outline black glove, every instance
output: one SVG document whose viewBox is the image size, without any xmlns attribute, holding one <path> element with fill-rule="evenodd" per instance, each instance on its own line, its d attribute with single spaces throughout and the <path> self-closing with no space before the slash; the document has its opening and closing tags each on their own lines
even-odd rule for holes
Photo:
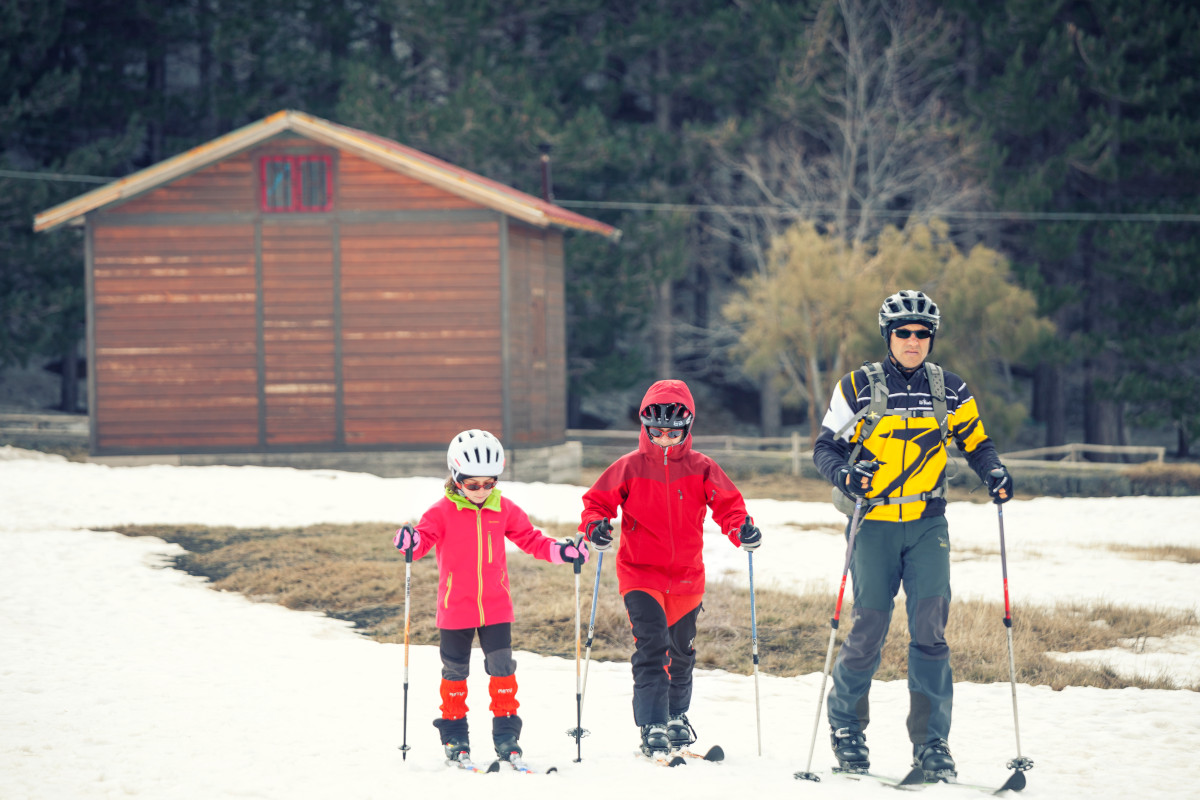
<svg viewBox="0 0 1200 800">
<path fill-rule="evenodd" d="M 613 540 L 611 522 L 607 519 L 589 521 L 586 528 L 586 537 L 592 544 L 597 551 L 606 551 L 611 547 Z"/>
<path fill-rule="evenodd" d="M 1013 498 L 1014 490 L 1013 480 L 1006 467 L 1000 465 L 989 472 L 987 479 L 988 491 L 996 504 L 1002 504 Z"/>
<path fill-rule="evenodd" d="M 739 530 L 739 538 L 742 548 L 748 552 L 756 549 L 762 544 L 762 535 L 759 529 L 754 526 L 750 517 L 746 517 L 745 521 Z"/>
<path fill-rule="evenodd" d="M 874 461 L 860 461 L 852 465 L 839 469 L 836 476 L 838 488 L 852 497 L 865 498 L 869 494 L 874 474 L 880 466 L 880 462 Z"/>
</svg>

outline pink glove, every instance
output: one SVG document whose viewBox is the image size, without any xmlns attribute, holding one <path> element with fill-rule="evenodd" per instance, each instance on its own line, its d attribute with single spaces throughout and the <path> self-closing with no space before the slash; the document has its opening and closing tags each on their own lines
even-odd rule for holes
<svg viewBox="0 0 1200 800">
<path fill-rule="evenodd" d="M 420 545 L 420 535 L 418 531 L 410 525 L 406 525 L 398 529 L 394 538 L 393 543 L 397 549 L 402 551 L 409 550 L 414 550 Z"/>
<path fill-rule="evenodd" d="M 555 564 L 574 563 L 576 559 L 582 557 L 583 563 L 587 563 L 589 556 L 589 549 L 586 541 L 581 540 L 578 545 L 571 538 L 553 541 L 550 551 L 550 562 Z"/>
</svg>

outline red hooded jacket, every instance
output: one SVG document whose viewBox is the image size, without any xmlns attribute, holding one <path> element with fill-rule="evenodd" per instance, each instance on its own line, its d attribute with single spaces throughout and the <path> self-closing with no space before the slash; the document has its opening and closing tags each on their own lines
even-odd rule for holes
<svg viewBox="0 0 1200 800">
<path fill-rule="evenodd" d="M 665 593 L 702 594 L 706 583 L 702 554 L 702 528 L 708 507 L 712 509 L 713 519 L 736 547 L 740 544 L 737 532 L 748 516 L 742 495 L 715 461 L 692 448 L 691 431 L 679 444 L 665 448 L 653 444 L 642 425 L 637 450 L 617 459 L 584 495 L 581 531 L 586 531 L 589 522 L 615 517 L 621 508 L 620 540 L 615 563 L 621 594 L 634 589 L 649 589 Z M 661 380 L 649 387 L 639 409 L 651 403 L 682 403 L 695 414 L 694 400 L 685 382 L 677 380 Z"/>
</svg>

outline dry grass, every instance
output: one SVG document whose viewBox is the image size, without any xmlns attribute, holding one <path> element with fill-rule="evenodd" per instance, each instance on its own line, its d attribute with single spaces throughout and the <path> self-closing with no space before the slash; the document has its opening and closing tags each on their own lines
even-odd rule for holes
<svg viewBox="0 0 1200 800">
<path fill-rule="evenodd" d="M 1135 558 L 1142 560 L 1160 561 L 1165 560 L 1189 564 L 1200 563 L 1200 548 L 1177 545 L 1144 546 L 1117 544 L 1108 544 L 1107 549 L 1114 551 L 1128 554 Z"/>
<path fill-rule="evenodd" d="M 390 543 L 394 525 L 383 523 L 349 525 L 321 525 L 292 529 L 244 529 L 191 526 L 137 526 L 118 529 L 127 536 L 155 536 L 182 545 L 188 552 L 176 559 L 179 569 L 210 578 L 214 587 L 292 608 L 318 611 L 353 622 L 360 632 L 384 642 L 403 642 L 404 563 Z M 1174 688 L 1161 680 L 1123 677 L 1089 665 L 1058 663 L 1044 653 L 1107 649 L 1129 639 L 1167 636 L 1199 624 L 1194 613 L 1108 607 L 1014 607 L 1014 646 L 1018 681 L 1061 689 L 1066 686 Z M 831 594 L 797 594 L 761 589 L 756 592 L 760 666 L 765 673 L 786 676 L 822 670 L 836 597 Z M 544 563 L 517 553 L 509 557 L 510 581 L 518 617 L 513 631 L 515 648 L 573 659 L 575 651 L 574 574 L 569 567 Z M 955 600 L 947 633 L 956 680 L 979 682 L 1009 681 L 1008 650 L 1001 603 Z M 751 673 L 749 592 L 715 582 L 709 584 L 697 639 L 698 665 L 745 674 Z M 633 648 L 627 619 L 619 596 L 610 552 L 602 569 L 592 658 L 626 661 Z M 412 563 L 412 643 L 437 644 L 434 612 L 437 575 L 433 556 Z M 893 619 L 878 678 L 890 680 L 906 675 L 907 632 L 902 597 Z M 583 636 L 587 629 L 595 570 L 589 564 L 579 579 Z M 570 525 L 547 525 L 542 528 L 554 537 L 571 534 Z M 841 618 L 851 618 L 848 602 Z"/>
</svg>

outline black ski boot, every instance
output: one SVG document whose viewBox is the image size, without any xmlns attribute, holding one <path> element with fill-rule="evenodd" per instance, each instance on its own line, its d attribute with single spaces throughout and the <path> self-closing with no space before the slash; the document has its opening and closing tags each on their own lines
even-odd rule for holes
<svg viewBox="0 0 1200 800">
<path fill-rule="evenodd" d="M 667 724 L 667 733 L 670 743 L 670 747 L 674 750 L 684 748 L 694 743 L 697 738 L 695 730 L 688 719 L 686 713 L 681 712 L 676 714 L 672 714 Z"/>
<path fill-rule="evenodd" d="M 954 782 L 957 775 L 954 760 L 950 753 L 947 741 L 943 739 L 939 739 L 920 745 L 915 745 L 913 766 L 921 768 L 925 775 L 925 782 Z"/>
<path fill-rule="evenodd" d="M 521 758 L 523 752 L 518 743 L 519 736 L 522 728 L 522 721 L 520 717 L 515 715 L 500 717 L 493 717 L 493 740 L 497 756 L 501 760 L 510 761 L 514 758 Z"/>
<path fill-rule="evenodd" d="M 652 757 L 657 754 L 667 754 L 670 749 L 670 741 L 667 730 L 667 725 L 663 723 L 651 723 L 640 727 L 641 739 L 641 751 L 647 756 Z"/>
<path fill-rule="evenodd" d="M 455 720 L 440 718 L 433 721 L 434 726 L 438 728 L 441 734 L 440 738 L 445 750 L 445 754 L 448 761 L 458 761 L 464 754 L 469 760 L 470 752 L 467 718 L 463 717 Z"/>
<path fill-rule="evenodd" d="M 848 728 L 831 729 L 831 743 L 834 754 L 838 761 L 838 767 L 834 770 L 839 772 L 862 773 L 869 771 L 869 750 L 865 743 L 865 735 L 860 731 L 855 731 Z"/>
</svg>

